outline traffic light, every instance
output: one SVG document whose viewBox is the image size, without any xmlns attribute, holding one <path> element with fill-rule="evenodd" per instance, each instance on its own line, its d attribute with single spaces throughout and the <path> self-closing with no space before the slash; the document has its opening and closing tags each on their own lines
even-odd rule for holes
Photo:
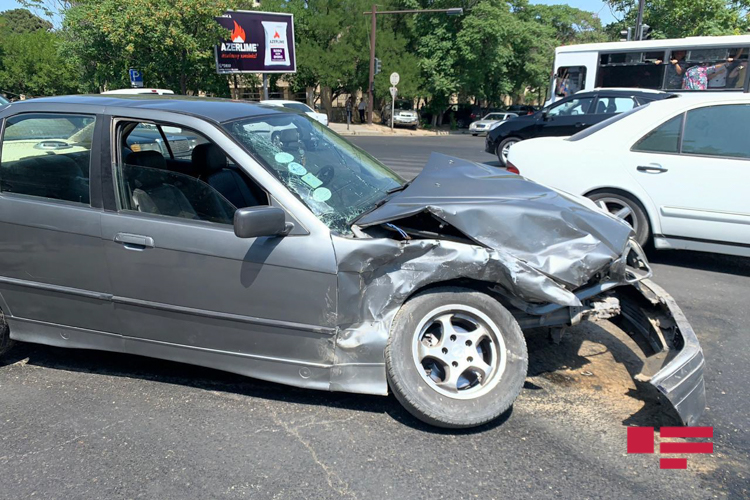
<svg viewBox="0 0 750 500">
<path fill-rule="evenodd" d="M 620 33 L 620 41 L 630 41 L 634 38 L 632 37 L 633 33 L 633 28 L 629 28 L 621 30 Z"/>
<path fill-rule="evenodd" d="M 379 58 L 375 58 L 375 70 L 374 74 L 376 75 L 380 73 L 381 73 L 382 68 L 381 61 Z"/>
<path fill-rule="evenodd" d="M 650 26 L 644 23 L 641 27 L 640 40 L 646 40 L 650 39 L 652 30 Z"/>
</svg>

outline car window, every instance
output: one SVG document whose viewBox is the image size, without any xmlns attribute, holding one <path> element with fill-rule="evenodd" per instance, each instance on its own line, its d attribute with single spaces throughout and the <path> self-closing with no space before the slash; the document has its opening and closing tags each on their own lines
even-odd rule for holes
<svg viewBox="0 0 750 500">
<path fill-rule="evenodd" d="M 599 97 L 594 112 L 596 114 L 615 114 L 624 112 L 634 108 L 638 105 L 632 97 Z"/>
<path fill-rule="evenodd" d="M 122 153 L 116 165 L 116 179 L 120 210 L 138 212 L 185 219 L 206 221 L 231 225 L 236 208 L 268 204 L 267 195 L 243 172 L 228 157 L 223 150 L 200 133 L 184 128 L 169 125 L 149 124 L 159 135 L 163 133 L 171 144 L 191 138 L 198 144 L 191 149 L 189 156 L 172 158 L 155 148 L 133 148 L 132 135 L 143 137 L 145 131 L 150 129 L 141 123 L 123 122 L 118 127 L 118 140 Z M 171 138 L 176 134 L 178 139 Z"/>
<path fill-rule="evenodd" d="M 487 115 L 482 119 L 487 120 L 503 120 L 505 119 L 505 115 L 500 113 L 493 113 Z"/>
<path fill-rule="evenodd" d="M 683 114 L 680 114 L 658 126 L 643 137 L 631 148 L 635 151 L 661 153 L 677 153 L 679 146 L 679 140 L 682 127 Z"/>
<path fill-rule="evenodd" d="M 750 127 L 750 105 L 736 104 L 705 107 L 691 110 L 687 112 L 682 145 L 682 153 L 725 157 L 750 158 L 750 142 L 747 131 Z"/>
<path fill-rule="evenodd" d="M 591 97 L 586 97 L 582 98 L 575 98 L 552 107 L 547 111 L 547 117 L 584 115 L 587 112 L 593 100 Z"/>
<path fill-rule="evenodd" d="M 570 66 L 566 67 L 560 67 L 554 75 L 554 83 L 555 95 L 559 97 L 563 97 L 571 95 L 581 90 L 585 89 L 586 71 L 586 66 Z"/>
<path fill-rule="evenodd" d="M 283 107 L 305 113 L 310 112 L 313 110 L 306 105 L 302 103 L 285 103 L 284 102 Z"/>
<path fill-rule="evenodd" d="M 163 126 L 161 132 L 155 124 L 147 123 L 140 123 L 127 135 L 126 147 L 134 152 L 147 151 L 158 151 L 166 158 L 190 158 L 192 151 L 198 144 L 206 143 L 206 139 L 201 136 L 179 127 L 171 126 Z M 163 137 L 166 137 L 166 144 Z"/>
<path fill-rule="evenodd" d="M 50 114 L 24 114 L 7 119 L 2 140 L 2 153 L 0 157 L 0 191 L 11 192 L 89 205 L 89 190 L 90 158 L 95 120 L 92 116 Z"/>
<path fill-rule="evenodd" d="M 0 106 L 4 105 L 9 103 L 9 101 L 1 95 L 0 96 Z"/>
<path fill-rule="evenodd" d="M 404 182 L 401 178 L 364 151 L 346 141 L 322 125 L 294 114 L 245 118 L 224 124 L 225 129 L 273 175 L 304 203 L 323 222 L 334 231 L 341 234 L 351 233 L 351 224 L 357 217 L 371 209 L 388 195 L 389 190 L 400 187 Z"/>
</svg>

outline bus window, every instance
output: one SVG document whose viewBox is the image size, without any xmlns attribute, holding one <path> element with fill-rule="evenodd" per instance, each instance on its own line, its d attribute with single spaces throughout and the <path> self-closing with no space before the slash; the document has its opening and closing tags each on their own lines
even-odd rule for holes
<svg viewBox="0 0 750 500">
<path fill-rule="evenodd" d="M 637 88 L 660 89 L 664 78 L 663 51 L 652 51 L 650 52 L 606 53 L 600 54 L 600 63 L 597 81 L 597 87 L 624 87 Z"/>
<path fill-rule="evenodd" d="M 565 97 L 573 94 L 581 90 L 585 89 L 586 71 L 586 66 L 570 66 L 568 67 L 559 67 L 555 76 L 555 84 L 554 82 L 555 94 L 558 97 Z"/>
<path fill-rule="evenodd" d="M 665 90 L 705 90 L 738 89 L 743 88 L 748 64 L 748 51 L 743 48 L 715 48 L 711 49 L 698 49 L 676 50 L 671 51 L 667 64 L 665 83 Z"/>
</svg>

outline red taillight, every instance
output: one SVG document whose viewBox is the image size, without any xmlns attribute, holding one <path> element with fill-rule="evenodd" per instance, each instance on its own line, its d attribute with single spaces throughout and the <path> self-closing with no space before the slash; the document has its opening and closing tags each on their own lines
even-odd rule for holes
<svg viewBox="0 0 750 500">
<path fill-rule="evenodd" d="M 520 175 L 520 171 L 519 170 L 516 166 L 509 162 L 507 162 L 506 166 L 506 170 L 509 172 Z"/>
</svg>

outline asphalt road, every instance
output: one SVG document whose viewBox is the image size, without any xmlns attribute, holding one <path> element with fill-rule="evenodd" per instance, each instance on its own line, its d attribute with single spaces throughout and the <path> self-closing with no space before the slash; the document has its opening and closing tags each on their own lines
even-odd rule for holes
<svg viewBox="0 0 750 500">
<path fill-rule="evenodd" d="M 628 337 L 607 322 L 584 324 L 567 333 L 559 345 L 551 344 L 542 330 L 528 334 L 530 369 L 525 387 L 512 410 L 494 424 L 467 432 L 437 430 L 421 424 L 404 411 L 394 398 L 305 391 L 195 367 L 139 357 L 26 345 L 17 348 L 11 357 L 0 362 L 0 498 L 280 498 L 414 498 L 553 499 L 568 498 L 750 498 L 750 417 L 748 359 L 750 260 L 692 253 L 665 253 L 652 255 L 657 281 L 675 296 L 699 335 L 707 357 L 706 383 L 709 407 L 701 424 L 715 426 L 714 455 L 690 456 L 686 471 L 660 471 L 657 455 L 626 455 L 626 425 L 665 426 L 677 423 L 651 390 L 631 381 L 640 364 Z M 432 150 L 479 161 L 494 161 L 481 151 L 483 139 L 464 136 L 428 138 L 357 137 L 355 141 L 407 177 L 415 176 Z"/>
</svg>

